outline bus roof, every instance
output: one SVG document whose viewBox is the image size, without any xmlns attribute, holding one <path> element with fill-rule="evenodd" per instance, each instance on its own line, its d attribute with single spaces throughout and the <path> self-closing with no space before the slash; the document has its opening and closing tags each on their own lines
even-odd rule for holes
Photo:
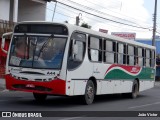
<svg viewBox="0 0 160 120">
<path fill-rule="evenodd" d="M 69 29 L 70 27 L 69 32 L 78 31 L 86 33 L 93 35 L 102 37 L 103 38 L 107 38 L 115 41 L 127 43 L 131 45 L 138 46 L 151 49 L 155 49 L 155 46 L 153 46 L 145 44 L 131 40 L 129 40 L 119 37 L 115 36 L 100 32 L 96 31 L 86 28 L 74 25 L 67 23 L 50 22 L 43 21 L 26 21 L 22 22 L 17 23 L 17 25 L 20 24 L 55 24 L 64 25 L 68 27 Z"/>
</svg>

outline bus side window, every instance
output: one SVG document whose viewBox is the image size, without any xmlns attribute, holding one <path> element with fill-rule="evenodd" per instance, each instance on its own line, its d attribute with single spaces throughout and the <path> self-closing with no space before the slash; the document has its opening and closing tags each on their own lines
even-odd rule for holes
<svg viewBox="0 0 160 120">
<path fill-rule="evenodd" d="M 71 39 L 69 48 L 68 61 L 68 69 L 73 69 L 79 66 L 82 62 L 84 58 L 86 45 L 86 35 L 79 33 L 73 33 Z"/>
<path fill-rule="evenodd" d="M 134 53 L 134 47 L 130 45 L 128 45 L 128 52 L 129 62 L 128 60 L 129 63 L 128 64 L 133 66 L 134 64 L 134 56 L 135 58 Z"/>
<path fill-rule="evenodd" d="M 155 51 L 153 49 L 151 52 L 151 67 L 154 67 L 155 65 Z"/>
<path fill-rule="evenodd" d="M 138 64 L 139 66 L 143 66 L 144 64 L 143 60 L 144 61 L 143 55 L 142 48 L 138 48 Z"/>
<path fill-rule="evenodd" d="M 105 40 L 104 43 L 104 62 L 110 63 L 114 63 L 117 61 L 115 60 L 116 54 L 115 56 L 116 52 L 116 43 L 108 40 Z"/>
<path fill-rule="evenodd" d="M 143 62 L 143 66 L 146 66 L 146 51 L 143 47 L 142 52 Z"/>
<path fill-rule="evenodd" d="M 150 67 L 150 50 L 146 49 L 146 67 Z"/>
<path fill-rule="evenodd" d="M 134 65 L 138 66 L 139 65 L 138 60 L 138 47 L 134 47 Z"/>
<path fill-rule="evenodd" d="M 89 54 L 88 52 L 89 58 L 90 60 L 94 62 L 98 62 L 102 61 L 102 43 L 101 42 L 103 41 L 99 41 L 101 40 L 97 37 L 89 37 L 88 46 L 88 50 Z"/>
<path fill-rule="evenodd" d="M 123 57 L 124 53 L 124 44 L 120 43 L 118 43 L 118 64 L 123 64 L 124 60 L 124 55 Z"/>
</svg>

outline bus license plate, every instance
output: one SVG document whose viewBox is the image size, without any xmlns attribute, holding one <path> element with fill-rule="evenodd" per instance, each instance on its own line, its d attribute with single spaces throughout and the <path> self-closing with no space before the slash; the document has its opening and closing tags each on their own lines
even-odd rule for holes
<svg viewBox="0 0 160 120">
<path fill-rule="evenodd" d="M 35 85 L 31 84 L 27 84 L 26 87 L 31 88 L 35 88 Z"/>
</svg>

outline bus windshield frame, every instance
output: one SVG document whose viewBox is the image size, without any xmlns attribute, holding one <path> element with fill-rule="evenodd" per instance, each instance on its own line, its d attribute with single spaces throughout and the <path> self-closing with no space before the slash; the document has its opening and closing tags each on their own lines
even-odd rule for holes
<svg viewBox="0 0 160 120">
<path fill-rule="evenodd" d="M 28 68 L 43 69 L 61 69 L 62 65 L 63 58 L 66 45 L 68 36 L 64 35 L 43 34 L 28 34 L 22 33 L 16 34 L 16 32 L 13 36 L 11 46 L 9 58 L 9 66 L 20 67 Z"/>
</svg>

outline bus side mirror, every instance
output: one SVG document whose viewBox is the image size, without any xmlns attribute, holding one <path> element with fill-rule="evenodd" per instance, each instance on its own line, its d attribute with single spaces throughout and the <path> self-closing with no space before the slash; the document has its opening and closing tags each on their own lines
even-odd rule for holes
<svg viewBox="0 0 160 120">
<path fill-rule="evenodd" d="M 12 32 L 7 32 L 9 33 L 5 33 L 2 35 L 2 39 L 1 48 L 4 53 L 5 53 L 9 52 L 4 49 L 5 47 L 5 37 L 8 36 L 12 35 Z"/>
</svg>

